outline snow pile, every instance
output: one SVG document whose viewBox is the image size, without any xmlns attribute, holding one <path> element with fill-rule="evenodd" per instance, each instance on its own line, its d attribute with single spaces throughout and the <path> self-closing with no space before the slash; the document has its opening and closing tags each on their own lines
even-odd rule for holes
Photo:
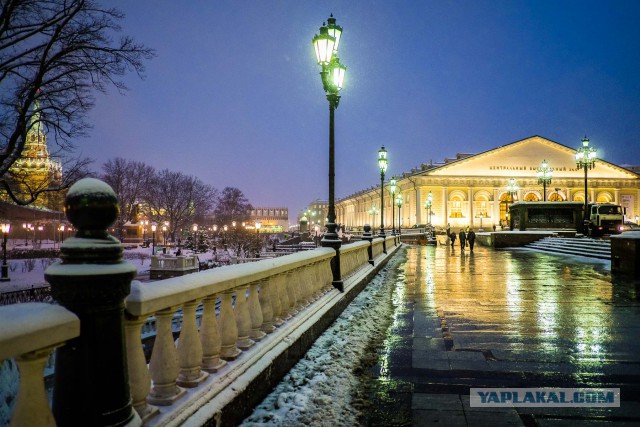
<svg viewBox="0 0 640 427">
<path fill-rule="evenodd" d="M 365 354 L 370 347 L 371 341 L 385 335 L 393 312 L 391 294 L 393 290 L 394 280 L 389 280 L 402 257 L 395 257 L 367 286 L 354 300 L 339 317 L 316 341 L 304 357 L 293 368 L 244 422 L 242 426 L 323 425 L 356 425 L 359 414 L 358 393 L 361 392 L 360 380 L 356 372 L 365 359 L 372 359 Z"/>
</svg>

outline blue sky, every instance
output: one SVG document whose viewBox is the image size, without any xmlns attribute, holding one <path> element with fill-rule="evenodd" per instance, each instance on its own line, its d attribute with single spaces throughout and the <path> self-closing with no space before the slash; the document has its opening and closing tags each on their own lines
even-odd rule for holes
<svg viewBox="0 0 640 427">
<path fill-rule="evenodd" d="M 328 108 L 310 40 L 331 12 L 344 29 L 339 58 L 348 68 L 340 105 L 336 112 L 336 198 L 343 197 L 379 182 L 376 157 L 381 144 L 389 150 L 389 175 L 460 153 L 477 153 L 537 134 L 575 148 L 586 134 L 603 159 L 618 164 L 640 164 L 640 25 L 640 1 L 376 1 L 182 1 L 109 1 L 124 12 L 123 32 L 157 50 L 157 57 L 147 64 L 146 79 L 125 78 L 131 90 L 122 97 L 114 91 L 98 97 L 91 119 L 95 126 L 89 138 L 79 143 L 84 154 L 95 159 L 95 169 L 110 158 L 123 157 L 190 174 L 219 189 L 229 186 L 240 188 L 255 206 L 289 207 L 291 220 L 313 199 L 328 197 Z"/>
</svg>

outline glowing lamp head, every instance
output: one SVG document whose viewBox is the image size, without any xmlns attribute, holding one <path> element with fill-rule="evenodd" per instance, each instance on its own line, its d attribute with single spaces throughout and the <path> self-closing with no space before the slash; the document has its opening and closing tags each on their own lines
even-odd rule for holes
<svg viewBox="0 0 640 427">
<path fill-rule="evenodd" d="M 11 228 L 11 224 L 9 223 L 2 223 L 1 225 L 1 229 L 3 234 L 7 234 L 9 233 Z"/>
<path fill-rule="evenodd" d="M 387 157 L 387 152 L 384 147 L 383 145 L 380 150 L 378 152 L 378 160 L 379 168 L 382 173 L 385 173 L 387 169 L 388 162 Z"/>
<path fill-rule="evenodd" d="M 193 230 L 193 232 L 197 232 L 198 228 L 198 225 L 196 224 L 194 224 L 192 228 Z"/>
<path fill-rule="evenodd" d="M 151 228 L 152 232 L 155 232 L 157 230 L 157 226 L 156 224 L 152 224 Z"/>
<path fill-rule="evenodd" d="M 335 39 L 333 50 L 337 52 L 338 50 L 342 32 L 343 28 L 336 24 L 336 18 L 331 14 L 329 18 L 327 19 L 327 23 L 326 27 L 328 31 L 328 35 Z"/>
<path fill-rule="evenodd" d="M 397 189 L 397 181 L 394 176 L 393 178 L 390 179 L 390 192 L 394 195 Z"/>
<path fill-rule="evenodd" d="M 336 43 L 336 39 L 329 34 L 329 30 L 327 26 L 323 25 L 320 29 L 320 34 L 314 36 L 312 41 L 315 51 L 316 57 L 318 64 L 323 65 L 328 65 L 332 58 Z"/>
</svg>

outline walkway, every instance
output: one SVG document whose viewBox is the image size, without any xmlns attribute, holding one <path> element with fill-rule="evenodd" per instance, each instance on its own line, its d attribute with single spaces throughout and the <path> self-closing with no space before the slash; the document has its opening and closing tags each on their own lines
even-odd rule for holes
<svg viewBox="0 0 640 427">
<path fill-rule="evenodd" d="M 371 370 L 373 377 L 366 388 L 369 400 L 365 424 L 374 425 L 525 425 L 529 426 L 637 424 L 640 420 L 640 288 L 627 283 L 612 283 L 607 263 L 555 255 L 514 250 L 494 250 L 478 246 L 473 253 L 455 248 L 406 246 L 406 262 L 399 264 L 393 299 L 395 310 L 383 347 L 379 349 L 379 361 Z M 469 387 L 580 387 L 621 387 L 621 408 L 469 408 Z"/>
</svg>

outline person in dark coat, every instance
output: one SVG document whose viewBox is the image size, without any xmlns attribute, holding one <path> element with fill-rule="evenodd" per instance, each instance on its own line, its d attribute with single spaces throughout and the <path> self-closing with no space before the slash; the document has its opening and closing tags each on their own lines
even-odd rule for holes
<svg viewBox="0 0 640 427">
<path fill-rule="evenodd" d="M 456 236 L 455 232 L 452 232 L 449 237 L 450 237 L 450 240 L 452 249 L 454 248 L 455 240 L 456 240 Z"/>
<path fill-rule="evenodd" d="M 470 251 L 473 251 L 475 240 L 476 236 L 474 231 L 472 230 L 474 229 L 470 229 L 470 230 L 467 234 L 467 239 L 469 243 Z"/>
<path fill-rule="evenodd" d="M 461 229 L 459 233 L 459 237 L 461 249 L 464 250 L 464 249 L 466 245 L 466 235 L 464 231 L 464 229 Z"/>
</svg>

